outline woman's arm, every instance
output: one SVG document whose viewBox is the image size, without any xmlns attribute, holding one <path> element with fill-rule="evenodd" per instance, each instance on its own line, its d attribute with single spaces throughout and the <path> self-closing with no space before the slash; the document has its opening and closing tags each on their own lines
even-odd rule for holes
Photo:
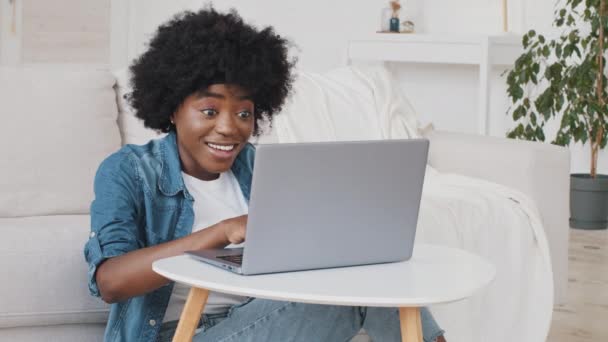
<svg viewBox="0 0 608 342">
<path fill-rule="evenodd" d="M 182 238 L 158 245 L 140 249 L 115 257 L 110 258 L 101 263 L 98 268 L 95 276 L 103 300 L 108 303 L 118 302 L 153 291 L 167 284 L 169 280 L 156 273 L 152 269 L 152 263 L 157 260 L 168 257 L 179 255 L 189 250 L 221 248 L 231 243 L 237 244 L 244 241 L 247 215 L 243 215 L 223 221 L 217 224 Z"/>
</svg>

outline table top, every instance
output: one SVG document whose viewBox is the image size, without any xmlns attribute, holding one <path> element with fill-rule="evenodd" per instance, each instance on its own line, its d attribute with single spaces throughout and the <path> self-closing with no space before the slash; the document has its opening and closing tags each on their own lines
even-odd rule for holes
<svg viewBox="0 0 608 342">
<path fill-rule="evenodd" d="M 239 275 L 194 259 L 187 254 L 159 260 L 153 263 L 153 270 L 167 278 L 187 285 L 225 293 L 259 298 L 310 303 L 357 306 L 399 307 L 413 307 L 457 301 L 469 297 L 492 281 L 496 273 L 494 266 L 480 257 L 459 249 L 433 245 L 417 244 L 412 257 L 409 261 L 371 265 L 247 276 Z"/>
</svg>

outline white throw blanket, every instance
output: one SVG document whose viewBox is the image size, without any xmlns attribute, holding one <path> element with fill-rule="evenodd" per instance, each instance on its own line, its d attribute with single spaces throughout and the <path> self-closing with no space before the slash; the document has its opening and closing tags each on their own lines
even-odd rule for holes
<svg viewBox="0 0 608 342">
<path fill-rule="evenodd" d="M 417 241 L 462 248 L 486 258 L 497 267 L 497 276 L 491 284 L 471 298 L 464 301 L 431 308 L 437 319 L 446 331 L 450 341 L 460 342 L 471 341 L 545 341 L 551 321 L 553 302 L 553 279 L 548 245 L 536 205 L 524 194 L 497 184 L 453 174 L 442 174 L 428 167 L 423 193 L 417 236 Z M 445 279 L 447 287 L 450 280 Z"/>
<path fill-rule="evenodd" d="M 497 276 L 494 282 L 471 298 L 460 302 L 435 306 L 431 308 L 450 342 L 545 341 L 550 326 L 553 303 L 553 289 L 551 265 L 548 246 L 539 213 L 534 203 L 522 193 L 493 183 L 461 176 L 440 173 L 429 166 L 427 170 L 418 224 L 417 241 L 462 248 L 486 258 L 497 267 Z M 324 75 L 300 73 L 294 85 L 294 92 L 281 114 L 276 117 L 273 131 L 278 142 L 337 141 L 383 139 L 403 139 L 419 137 L 415 112 L 394 84 L 385 68 L 376 66 L 339 68 Z M 450 279 L 445 279 L 445 286 L 450 286 Z"/>
</svg>

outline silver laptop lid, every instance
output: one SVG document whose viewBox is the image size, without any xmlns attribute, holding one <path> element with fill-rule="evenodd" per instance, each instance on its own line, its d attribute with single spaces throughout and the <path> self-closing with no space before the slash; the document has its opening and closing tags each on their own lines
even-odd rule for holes
<svg viewBox="0 0 608 342">
<path fill-rule="evenodd" d="M 242 269 L 244 274 L 254 274 L 389 262 L 409 259 L 412 252 L 429 145 L 428 139 L 398 140 L 261 145 L 257 148 Z"/>
</svg>

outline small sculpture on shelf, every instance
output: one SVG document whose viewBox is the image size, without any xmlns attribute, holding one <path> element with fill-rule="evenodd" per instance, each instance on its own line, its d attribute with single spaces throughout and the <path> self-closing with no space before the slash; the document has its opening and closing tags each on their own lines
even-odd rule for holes
<svg viewBox="0 0 608 342">
<path fill-rule="evenodd" d="M 406 20 L 401 23 L 401 28 L 400 32 L 403 33 L 414 33 L 415 31 L 415 25 L 413 21 L 409 20 Z"/>
<path fill-rule="evenodd" d="M 400 0 L 391 0 L 390 3 L 392 14 L 390 20 L 390 31 L 393 32 L 400 32 L 399 10 L 401 9 L 401 5 L 399 1 Z"/>
<path fill-rule="evenodd" d="M 381 27 L 380 32 L 387 33 L 415 33 L 415 23 L 409 18 L 405 18 L 407 19 L 400 23 L 400 17 L 399 13 L 403 7 L 402 6 L 399 0 L 393 0 L 389 2 L 389 6 L 384 8 L 381 13 Z"/>
</svg>

